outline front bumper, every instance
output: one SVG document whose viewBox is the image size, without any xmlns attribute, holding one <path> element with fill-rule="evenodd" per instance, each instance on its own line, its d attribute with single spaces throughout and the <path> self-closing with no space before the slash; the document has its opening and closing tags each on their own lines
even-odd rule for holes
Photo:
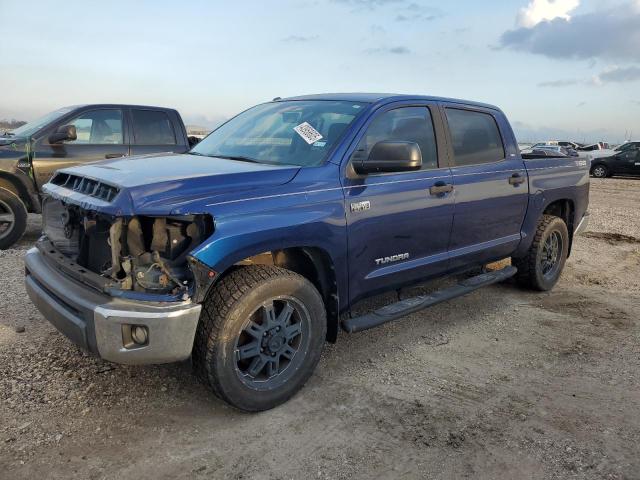
<svg viewBox="0 0 640 480">
<path fill-rule="evenodd" d="M 590 217 L 590 213 L 589 212 L 585 212 L 581 220 L 576 228 L 575 227 L 574 235 L 579 235 L 583 233 L 587 230 L 589 222 Z"/>
<path fill-rule="evenodd" d="M 184 360 L 190 356 L 202 305 L 189 302 L 170 302 L 158 303 L 111 298 L 81 283 L 60 272 L 53 260 L 47 258 L 36 248 L 31 248 L 25 256 L 26 277 L 25 282 L 29 297 L 46 319 L 76 344 L 106 360 L 126 364 L 143 364 L 166 363 Z M 145 326 L 148 332 L 148 340 L 142 345 L 132 343 L 130 334 L 132 326 Z"/>
</svg>

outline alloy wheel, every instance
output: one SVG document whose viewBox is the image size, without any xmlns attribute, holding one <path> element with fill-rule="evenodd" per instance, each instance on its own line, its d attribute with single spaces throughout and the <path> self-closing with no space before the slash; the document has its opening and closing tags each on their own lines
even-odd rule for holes
<svg viewBox="0 0 640 480">
<path fill-rule="evenodd" d="M 236 372 L 243 383 L 251 388 L 261 390 L 271 390 L 284 384 L 300 366 L 308 349 L 311 318 L 306 308 L 295 297 L 281 296 L 265 302 L 250 315 L 237 338 L 234 350 Z"/>
<path fill-rule="evenodd" d="M 15 218 L 14 214 L 12 210 L 8 204 L 1 200 L 0 201 L 0 239 L 4 238 L 12 232 L 15 222 Z"/>
</svg>

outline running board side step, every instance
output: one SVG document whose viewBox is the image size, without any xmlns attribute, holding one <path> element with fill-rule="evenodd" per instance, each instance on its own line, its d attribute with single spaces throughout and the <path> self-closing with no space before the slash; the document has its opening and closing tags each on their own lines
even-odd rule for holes
<svg viewBox="0 0 640 480">
<path fill-rule="evenodd" d="M 517 268 L 512 265 L 499 270 L 481 274 L 467 279 L 451 287 L 424 295 L 408 298 L 386 306 L 361 316 L 344 320 L 341 325 L 346 332 L 353 333 L 373 328 L 416 312 L 439 303 L 470 293 L 482 287 L 506 280 L 517 273 Z"/>
</svg>

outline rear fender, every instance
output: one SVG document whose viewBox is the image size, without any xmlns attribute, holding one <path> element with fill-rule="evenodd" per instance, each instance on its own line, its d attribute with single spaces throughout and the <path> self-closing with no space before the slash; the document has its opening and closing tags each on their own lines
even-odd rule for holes
<svg viewBox="0 0 640 480">
<path fill-rule="evenodd" d="M 579 221 L 587 210 L 589 197 L 589 169 L 585 162 L 577 159 L 553 159 L 526 160 L 525 164 L 529 175 L 530 191 L 529 203 L 521 231 L 522 239 L 517 249 L 512 256 L 517 257 L 523 257 L 530 247 L 540 218 L 551 204 L 564 201 L 570 204 L 572 211 L 571 218 L 566 219 L 571 236 L 574 233 L 570 229 L 578 225 Z"/>
</svg>

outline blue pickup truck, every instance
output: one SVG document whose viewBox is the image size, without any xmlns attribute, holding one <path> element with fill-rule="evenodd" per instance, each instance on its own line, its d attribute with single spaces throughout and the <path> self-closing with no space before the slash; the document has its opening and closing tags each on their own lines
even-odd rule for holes
<svg viewBox="0 0 640 480">
<path fill-rule="evenodd" d="M 44 316 L 73 342 L 107 360 L 127 364 L 162 363 L 192 359 L 195 371 L 221 399 L 242 410 L 257 411 L 280 405 L 300 389 L 316 367 L 325 341 L 335 342 L 340 328 L 351 333 L 378 326 L 429 306 L 514 276 L 521 286 L 546 292 L 557 282 L 576 236 L 588 222 L 589 168 L 585 160 L 570 158 L 523 159 L 506 117 L 498 108 L 480 103 L 423 96 L 375 94 L 323 94 L 275 100 L 250 108 L 225 123 L 186 154 L 159 154 L 62 169 L 44 186 L 44 235 L 26 255 L 26 286 L 30 297 Z M 352 306 L 366 297 L 454 274 L 462 281 L 427 295 L 404 299 L 360 316 L 350 315 Z M 482 270 L 487 263 L 511 257 L 511 264 L 499 270 Z"/>
</svg>

